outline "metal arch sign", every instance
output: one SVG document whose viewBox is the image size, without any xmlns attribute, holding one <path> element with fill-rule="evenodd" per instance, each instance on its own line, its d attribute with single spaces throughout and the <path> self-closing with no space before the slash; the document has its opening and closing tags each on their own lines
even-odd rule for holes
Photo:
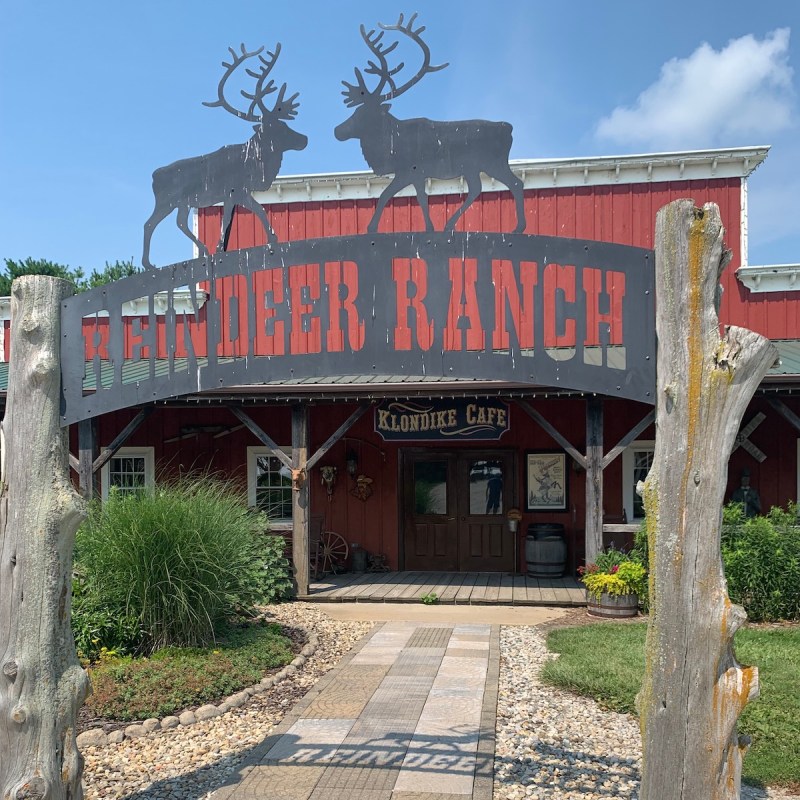
<svg viewBox="0 0 800 800">
<path fill-rule="evenodd" d="M 208 102 L 255 127 L 248 141 L 162 167 L 153 172 L 154 211 L 145 223 L 142 261 L 146 272 L 65 300 L 62 311 L 62 425 L 122 408 L 193 393 L 319 376 L 433 376 L 549 386 L 654 402 L 655 370 L 654 267 L 652 251 L 608 243 L 525 235 L 523 183 L 508 166 L 513 127 L 508 122 L 401 119 L 390 114 L 390 103 L 446 64 L 434 65 L 415 15 L 360 33 L 370 56 L 342 93 L 351 115 L 334 129 L 338 140 L 355 138 L 374 173 L 392 176 L 363 235 L 279 243 L 267 215 L 252 193 L 271 186 L 287 150 L 304 150 L 308 137 L 290 127 L 300 103 L 272 78 L 282 48 L 230 49 L 214 102 Z M 513 233 L 455 233 L 457 221 L 481 192 L 481 173 L 506 185 L 514 200 L 517 221 Z M 156 270 L 150 262 L 150 241 L 155 228 L 174 211 L 178 227 L 195 243 L 202 257 Z M 381 214 L 394 194 L 413 185 L 425 220 L 425 233 L 377 234 Z M 436 233 L 428 209 L 427 186 L 431 179 L 460 177 L 467 187 L 464 202 Z M 267 246 L 226 252 L 235 207 L 248 209 L 260 220 L 269 242 Z M 187 225 L 190 209 L 222 204 L 221 236 L 214 255 Z M 409 69 L 396 50 L 403 43 L 420 63 Z M 238 77 L 254 83 L 237 94 L 230 86 Z M 132 302 L 144 311 L 132 317 L 125 316 L 123 305 Z M 192 298 L 189 309 L 176 300 L 186 286 Z"/>
<path fill-rule="evenodd" d="M 319 376 L 419 376 L 500 381 L 593 392 L 653 403 L 655 379 L 653 251 L 608 243 L 521 234 L 430 232 L 322 238 L 226 252 L 146 272 L 67 298 L 62 307 L 62 425 L 121 408 L 199 392 Z M 188 312 L 179 310 L 174 297 L 179 288 L 202 286 L 209 299 Z M 123 304 L 136 300 L 147 311 L 132 319 L 123 316 Z"/>
</svg>

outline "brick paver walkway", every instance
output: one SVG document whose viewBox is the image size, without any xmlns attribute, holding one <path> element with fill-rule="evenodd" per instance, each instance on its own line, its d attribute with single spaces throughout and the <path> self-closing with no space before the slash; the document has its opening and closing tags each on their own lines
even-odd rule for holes
<svg viewBox="0 0 800 800">
<path fill-rule="evenodd" d="M 389 622 L 377 628 L 294 707 L 276 730 L 250 757 L 233 784 L 218 790 L 213 800 L 481 800 L 491 799 L 499 659 L 499 627 L 483 624 Z"/>
</svg>

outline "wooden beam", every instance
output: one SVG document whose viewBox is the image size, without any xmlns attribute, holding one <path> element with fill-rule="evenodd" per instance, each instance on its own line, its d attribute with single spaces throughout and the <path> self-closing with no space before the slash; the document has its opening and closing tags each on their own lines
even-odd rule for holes
<svg viewBox="0 0 800 800">
<path fill-rule="evenodd" d="M 292 509 L 292 525 L 293 559 L 295 578 L 296 595 L 307 595 L 309 590 L 309 572 L 310 510 L 309 505 L 310 495 L 307 476 L 301 473 L 307 463 L 309 442 L 308 409 L 307 404 L 297 404 L 292 407 L 291 425 L 292 437 L 292 452 L 291 467 L 293 474 Z"/>
<path fill-rule="evenodd" d="M 236 406 L 226 406 L 259 440 L 263 444 L 270 449 L 272 455 L 279 459 L 287 468 L 293 469 L 293 465 L 292 460 L 274 440 L 260 428 L 250 416 L 240 408 Z"/>
<path fill-rule="evenodd" d="M 620 440 L 603 458 L 602 463 L 603 470 L 618 457 L 628 446 L 632 442 L 648 427 L 655 421 L 655 409 L 646 416 L 625 435 Z"/>
<path fill-rule="evenodd" d="M 96 472 L 102 468 L 124 444 L 127 440 L 154 411 L 153 407 L 141 408 L 138 413 L 107 447 L 103 448 L 98 456 L 94 461 L 92 467 L 93 472 Z"/>
<path fill-rule="evenodd" d="M 305 466 L 306 471 L 310 471 L 319 461 L 348 430 L 368 411 L 372 408 L 372 403 L 364 403 L 350 415 L 350 416 L 329 438 L 308 460 Z"/>
<path fill-rule="evenodd" d="M 80 494 L 87 500 L 92 500 L 94 493 L 94 480 L 93 459 L 95 446 L 94 419 L 83 419 L 78 424 L 78 445 L 79 449 L 78 462 L 78 471 Z"/>
<path fill-rule="evenodd" d="M 516 400 L 517 404 L 538 424 L 583 468 L 587 470 L 587 458 L 582 454 L 559 432 L 537 411 L 526 401 L 521 400 Z"/>
<path fill-rule="evenodd" d="M 69 453 L 69 467 L 77 473 L 79 473 L 79 461 L 77 457 L 71 453 Z"/>
<path fill-rule="evenodd" d="M 593 562 L 602 549 L 603 485 L 603 406 L 601 397 L 588 397 L 586 404 L 586 440 L 587 444 L 585 550 L 585 556 L 587 563 Z"/>
<path fill-rule="evenodd" d="M 768 401 L 771 407 L 784 417 L 799 433 L 800 431 L 800 416 L 799 416 L 785 405 L 782 401 L 776 398 L 770 398 Z"/>
</svg>

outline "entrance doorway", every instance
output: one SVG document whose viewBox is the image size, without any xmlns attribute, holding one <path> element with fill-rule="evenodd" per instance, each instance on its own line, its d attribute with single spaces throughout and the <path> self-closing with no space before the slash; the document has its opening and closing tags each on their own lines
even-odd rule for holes
<svg viewBox="0 0 800 800">
<path fill-rule="evenodd" d="M 515 452 L 499 450 L 426 450 L 403 450 L 402 487 L 404 569 L 426 571 L 513 571 L 514 536 L 509 532 L 505 514 L 514 505 L 517 494 Z"/>
</svg>

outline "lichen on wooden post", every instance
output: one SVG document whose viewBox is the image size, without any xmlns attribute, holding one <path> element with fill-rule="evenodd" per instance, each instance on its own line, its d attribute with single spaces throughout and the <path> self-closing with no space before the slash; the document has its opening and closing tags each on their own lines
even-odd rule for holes
<svg viewBox="0 0 800 800">
<path fill-rule="evenodd" d="M 3 422 L 3 473 L 0 494 L 0 797 L 4 800 L 81 800 L 82 760 L 76 746 L 75 729 L 78 711 L 88 692 L 88 679 L 76 656 L 70 621 L 72 556 L 76 531 L 85 510 L 69 479 L 67 431 L 60 428 L 60 304 L 74 290 L 70 282 L 48 277 L 26 275 L 12 284 L 11 359 L 6 413 Z"/>
<path fill-rule="evenodd" d="M 646 674 L 638 702 L 643 742 L 642 800 L 730 800 L 739 796 L 742 758 L 748 743 L 737 735 L 736 722 L 748 700 L 758 695 L 757 669 L 737 664 L 732 638 L 747 616 L 729 600 L 720 553 L 720 537 L 728 461 L 744 412 L 754 392 L 778 354 L 766 338 L 742 328 L 728 327 L 720 337 L 717 307 L 720 275 L 730 257 L 723 245 L 724 229 L 715 203 L 697 209 L 692 200 L 678 200 L 659 210 L 656 225 L 656 325 L 658 337 L 656 439 L 653 465 L 645 483 L 644 498 L 650 548 L 650 612 L 646 651 Z"/>
</svg>

